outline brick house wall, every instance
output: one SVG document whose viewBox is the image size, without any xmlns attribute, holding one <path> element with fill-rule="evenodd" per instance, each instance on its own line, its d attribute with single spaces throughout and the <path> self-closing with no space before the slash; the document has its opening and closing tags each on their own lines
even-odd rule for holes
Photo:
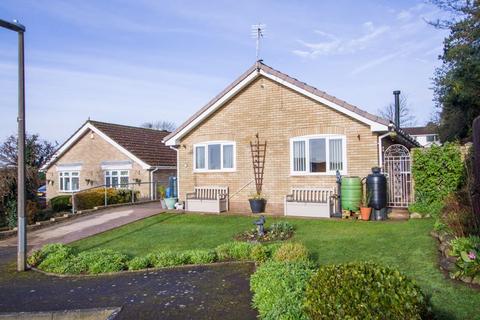
<svg viewBox="0 0 480 320">
<path fill-rule="evenodd" d="M 46 172 L 47 186 L 47 199 L 63 194 L 70 194 L 59 191 L 59 174 L 57 170 L 57 165 L 65 165 L 75 163 L 82 163 L 79 182 L 80 190 L 104 184 L 104 172 L 101 167 L 102 161 L 121 161 L 132 160 L 116 148 L 92 131 L 84 135 L 67 151 L 59 158 L 55 162 Z M 137 163 L 133 161 L 132 167 L 129 171 L 129 182 L 131 183 L 138 179 L 142 182 L 150 182 L 150 173 L 144 169 Z M 142 197 L 148 197 L 150 193 L 150 187 L 147 183 L 133 188 L 140 191 Z M 91 182 L 87 185 L 88 178 Z"/>
<path fill-rule="evenodd" d="M 248 201 L 249 196 L 255 192 L 254 178 L 251 160 L 250 141 L 254 141 L 256 132 L 259 133 L 261 141 L 267 140 L 267 147 L 263 191 L 267 199 L 266 213 L 283 214 L 284 196 L 288 194 L 292 187 L 335 187 L 335 175 L 290 176 L 290 138 L 307 135 L 322 134 L 341 134 L 346 136 L 347 162 L 347 175 L 363 177 L 370 173 L 371 167 L 378 166 L 377 134 L 372 132 L 369 126 L 292 90 L 265 77 L 259 77 L 193 130 L 181 139 L 178 153 L 179 175 L 179 198 L 184 201 L 186 193 L 193 191 L 194 186 L 205 186 L 209 185 L 228 186 L 230 194 L 230 211 L 241 213 L 250 212 Z M 205 172 L 193 172 L 193 144 L 217 140 L 236 141 L 236 171 L 219 173 Z"/>
</svg>

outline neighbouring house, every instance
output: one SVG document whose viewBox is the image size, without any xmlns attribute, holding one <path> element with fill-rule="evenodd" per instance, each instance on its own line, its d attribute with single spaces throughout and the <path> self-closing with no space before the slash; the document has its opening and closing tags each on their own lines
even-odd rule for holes
<svg viewBox="0 0 480 320">
<path fill-rule="evenodd" d="M 425 147 L 429 147 L 434 144 L 437 145 L 441 145 L 438 134 L 436 126 L 424 126 L 422 127 L 413 127 L 403 128 L 403 130 L 415 139 L 421 146 Z"/>
<path fill-rule="evenodd" d="M 64 143 L 60 146 L 48 163 L 42 169 L 46 172 L 47 200 L 58 195 L 66 194 L 98 186 L 104 186 L 116 188 L 132 188 L 139 191 L 142 198 L 152 198 L 157 184 L 167 185 L 169 176 L 176 176 L 176 152 L 165 145 L 162 141 L 170 132 L 88 120 Z"/>
<path fill-rule="evenodd" d="M 409 162 L 397 163 L 403 166 L 401 172 L 390 161 L 409 160 L 409 150 L 420 145 L 401 129 L 396 128 L 390 121 L 380 118 L 276 70 L 259 61 L 173 132 L 164 139 L 166 145 L 177 149 L 179 199 L 185 201 L 188 193 L 192 193 L 195 188 L 213 186 L 228 188 L 228 210 L 232 212 L 250 212 L 248 198 L 255 193 L 255 187 L 250 143 L 258 132 L 261 141 L 267 142 L 263 184 L 263 192 L 267 199 L 266 213 L 284 214 L 286 196 L 295 188 L 336 188 L 336 170 L 343 175 L 364 177 L 370 173 L 372 167 L 378 166 L 391 169 L 390 176 L 398 175 L 396 187 L 392 184 L 390 206 L 408 206 L 411 196 L 411 186 Z"/>
</svg>

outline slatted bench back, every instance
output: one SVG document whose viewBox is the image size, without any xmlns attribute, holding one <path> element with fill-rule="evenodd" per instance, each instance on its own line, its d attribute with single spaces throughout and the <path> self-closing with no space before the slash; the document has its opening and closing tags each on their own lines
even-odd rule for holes
<svg viewBox="0 0 480 320">
<path fill-rule="evenodd" d="M 290 201 L 299 202 L 327 203 L 332 195 L 334 194 L 334 188 L 292 188 L 292 191 Z"/>
<path fill-rule="evenodd" d="M 200 187 L 194 187 L 195 198 L 197 199 L 212 200 L 217 199 L 225 195 L 228 196 L 228 187 L 208 186 L 204 186 Z"/>
</svg>

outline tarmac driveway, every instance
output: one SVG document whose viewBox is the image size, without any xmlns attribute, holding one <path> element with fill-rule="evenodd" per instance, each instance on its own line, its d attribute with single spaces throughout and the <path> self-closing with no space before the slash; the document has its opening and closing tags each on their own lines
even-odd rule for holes
<svg viewBox="0 0 480 320">
<path fill-rule="evenodd" d="M 159 202 L 149 202 L 149 203 L 105 209 L 102 209 L 98 212 L 78 217 L 54 224 L 48 227 L 33 231 L 27 233 L 27 243 L 30 250 L 41 248 L 44 244 L 57 242 L 62 243 L 69 243 L 87 237 L 148 217 L 158 214 L 164 211 L 161 207 Z M 13 237 L 0 242 L 0 247 L 5 247 L 16 246 L 17 242 L 17 237 Z"/>
</svg>

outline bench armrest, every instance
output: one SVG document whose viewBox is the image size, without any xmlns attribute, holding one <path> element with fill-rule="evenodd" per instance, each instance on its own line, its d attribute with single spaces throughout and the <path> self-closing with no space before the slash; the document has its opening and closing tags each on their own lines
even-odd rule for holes
<svg viewBox="0 0 480 320">
<path fill-rule="evenodd" d="M 289 202 L 293 202 L 294 200 L 293 194 L 289 194 L 291 195 L 286 195 L 285 198 L 286 201 Z"/>
<path fill-rule="evenodd" d="M 192 193 L 187 193 L 186 196 L 187 199 L 196 199 L 196 193 L 194 192 Z"/>
</svg>

